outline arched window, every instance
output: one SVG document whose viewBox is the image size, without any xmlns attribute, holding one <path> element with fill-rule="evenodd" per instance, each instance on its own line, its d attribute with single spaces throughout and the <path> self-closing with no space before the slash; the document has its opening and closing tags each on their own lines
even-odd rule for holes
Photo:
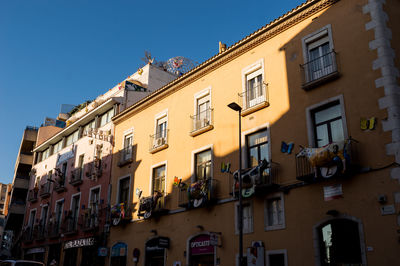
<svg viewBox="0 0 400 266">
<path fill-rule="evenodd" d="M 320 260 L 320 265 L 324 266 L 339 265 L 362 265 L 362 258 L 360 242 L 359 228 L 359 224 L 355 221 L 347 219 L 334 219 L 323 224 L 318 227 Z"/>
</svg>

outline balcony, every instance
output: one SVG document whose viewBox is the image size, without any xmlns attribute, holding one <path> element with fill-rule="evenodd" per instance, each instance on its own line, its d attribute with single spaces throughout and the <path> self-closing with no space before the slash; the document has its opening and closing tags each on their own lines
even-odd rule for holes
<svg viewBox="0 0 400 266">
<path fill-rule="evenodd" d="M 21 200 L 16 200 L 11 202 L 9 209 L 9 213 L 18 214 L 23 215 L 25 212 L 25 204 L 24 200 L 20 199 Z"/>
<path fill-rule="evenodd" d="M 82 168 L 78 168 L 71 171 L 71 175 L 70 178 L 69 183 L 74 186 L 78 186 L 78 185 L 82 184 L 83 180 L 83 170 Z"/>
<path fill-rule="evenodd" d="M 268 162 L 264 160 L 259 163 L 259 165 L 252 168 L 246 169 L 242 169 L 241 177 L 242 179 L 242 195 L 244 198 L 253 196 L 251 195 L 261 196 L 277 190 L 279 187 L 278 176 L 278 172 L 279 164 L 272 162 Z M 235 171 L 233 175 L 233 182 L 232 186 L 233 190 L 232 194 L 237 198 L 239 191 L 239 184 L 238 171 Z"/>
<path fill-rule="evenodd" d="M 40 187 L 39 196 L 42 198 L 46 198 L 50 196 L 51 194 L 51 182 L 48 182 L 47 180 L 47 182 L 41 185 Z"/>
<path fill-rule="evenodd" d="M 64 220 L 61 225 L 60 231 L 65 234 L 68 235 L 74 234 L 77 233 L 78 227 L 78 217 L 76 217 L 68 215 Z"/>
<path fill-rule="evenodd" d="M 189 135 L 193 137 L 210 130 L 213 129 L 213 109 L 210 108 L 196 115 L 190 117 L 192 120 L 192 129 Z"/>
<path fill-rule="evenodd" d="M 359 167 L 357 161 L 357 141 L 350 139 L 349 140 L 332 143 L 320 148 L 305 148 L 296 155 L 296 179 L 307 183 L 311 183 L 338 177 L 350 177 L 359 171 Z"/>
<path fill-rule="evenodd" d="M 97 204 L 91 204 L 90 207 L 85 210 L 84 211 L 81 217 L 81 220 L 80 225 L 82 230 L 85 231 L 94 231 L 98 229 L 101 221 L 104 220 L 106 212 L 106 208 L 102 208 L 101 205 Z"/>
<path fill-rule="evenodd" d="M 151 153 L 155 153 L 161 150 L 168 148 L 168 136 L 169 130 L 163 130 L 165 131 L 161 131 L 155 134 L 150 136 L 150 145 L 149 152 Z"/>
<path fill-rule="evenodd" d="M 32 227 L 33 226 L 28 226 L 23 230 L 22 235 L 22 240 L 25 242 L 32 242 L 34 238 L 34 231 Z"/>
<path fill-rule="evenodd" d="M 35 225 L 34 230 L 36 230 L 36 240 L 41 241 L 39 240 L 44 240 L 46 238 L 47 234 L 46 227 L 42 222 L 41 220 L 41 223 L 37 225 Z"/>
<path fill-rule="evenodd" d="M 13 184 L 13 188 L 28 189 L 29 187 L 29 177 L 17 176 L 16 177 L 14 180 Z"/>
<path fill-rule="evenodd" d="M 210 205 L 216 202 L 217 198 L 216 196 L 217 182 L 214 178 L 209 178 L 205 180 L 199 180 L 193 183 L 189 184 L 181 183 L 180 187 L 178 187 L 178 206 L 186 208 L 195 208 Z"/>
<path fill-rule="evenodd" d="M 56 181 L 58 180 L 55 181 L 54 190 L 58 193 L 59 193 L 63 192 L 67 190 L 65 186 L 65 181 L 63 180 Z"/>
<path fill-rule="evenodd" d="M 116 226 L 121 224 L 125 224 L 131 221 L 132 219 L 132 214 L 134 210 L 134 206 L 132 204 L 122 203 L 117 203 L 111 207 L 110 216 L 112 224 L 112 225 Z"/>
<path fill-rule="evenodd" d="M 33 155 L 23 154 L 21 153 L 19 156 L 19 163 L 23 164 L 32 165 L 33 161 Z"/>
<path fill-rule="evenodd" d="M 85 176 L 89 179 L 94 180 L 96 180 L 102 176 L 102 161 L 99 159 L 95 158 L 95 161 L 92 163 L 87 165 L 85 172 Z"/>
<path fill-rule="evenodd" d="M 30 189 L 28 192 L 28 201 L 34 203 L 32 202 L 36 202 L 38 199 L 38 190 L 37 188 L 35 189 Z"/>
<path fill-rule="evenodd" d="M 129 146 L 119 151 L 119 159 L 118 166 L 121 167 L 126 165 L 132 162 L 133 160 L 133 147 L 131 146 Z"/>
<path fill-rule="evenodd" d="M 248 88 L 245 92 L 239 94 L 240 100 L 243 104 L 242 116 L 245 116 L 256 111 L 269 106 L 268 87 L 267 83 L 262 83 L 257 85 L 252 88 Z"/>
<path fill-rule="evenodd" d="M 307 91 L 324 83 L 339 77 L 338 67 L 336 57 L 335 51 L 332 51 L 322 56 L 312 60 L 300 66 L 302 74 L 303 79 L 302 88 Z"/>
<path fill-rule="evenodd" d="M 155 192 L 153 196 L 144 197 L 140 198 L 138 216 L 147 219 L 151 217 L 152 216 L 159 216 L 168 213 L 169 210 L 165 208 L 165 200 L 166 200 L 165 196 L 161 193 L 157 191 L 158 192 Z"/>
<path fill-rule="evenodd" d="M 55 221 L 53 222 L 49 222 L 47 226 L 47 231 L 46 231 L 48 239 L 49 238 L 58 238 L 60 234 L 60 223 L 59 221 Z"/>
</svg>

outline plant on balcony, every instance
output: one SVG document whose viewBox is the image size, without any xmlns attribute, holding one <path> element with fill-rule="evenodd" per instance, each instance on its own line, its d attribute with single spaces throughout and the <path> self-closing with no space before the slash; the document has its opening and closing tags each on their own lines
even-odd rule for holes
<svg viewBox="0 0 400 266">
<path fill-rule="evenodd" d="M 210 198 L 209 191 L 209 179 L 204 180 L 202 179 L 196 182 L 192 183 L 188 188 L 189 207 L 193 206 L 195 208 L 199 207 L 203 204 Z"/>
<path fill-rule="evenodd" d="M 125 219 L 125 210 L 124 203 L 117 203 L 111 207 L 111 217 L 112 223 L 114 226 L 118 225 L 121 221 L 121 220 Z"/>
</svg>

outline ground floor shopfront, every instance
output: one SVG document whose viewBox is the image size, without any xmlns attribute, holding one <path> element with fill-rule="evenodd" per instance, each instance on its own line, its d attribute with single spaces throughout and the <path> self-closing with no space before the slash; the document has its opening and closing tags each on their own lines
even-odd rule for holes
<svg viewBox="0 0 400 266">
<path fill-rule="evenodd" d="M 400 259 L 396 254 L 399 247 L 398 239 L 400 226 L 397 222 L 400 205 L 400 197 L 396 196 L 396 186 L 382 173 L 378 174 L 363 174 L 360 178 L 329 180 L 319 183 L 309 184 L 284 191 L 279 191 L 244 199 L 244 223 L 243 252 L 248 265 L 276 265 L 280 266 L 295 265 L 340 265 L 344 264 L 357 265 L 400 265 Z M 133 221 L 127 224 L 112 227 L 108 244 L 110 251 L 110 266 L 138 265 L 189 265 L 194 266 L 237 265 L 239 241 L 237 226 L 237 200 L 232 200 L 209 207 L 178 211 L 160 217 Z M 377 196 L 385 194 L 384 201 Z"/>
</svg>

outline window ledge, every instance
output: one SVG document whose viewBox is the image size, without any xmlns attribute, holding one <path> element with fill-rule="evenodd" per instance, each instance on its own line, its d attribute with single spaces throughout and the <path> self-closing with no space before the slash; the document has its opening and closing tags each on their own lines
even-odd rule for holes
<svg viewBox="0 0 400 266">
<path fill-rule="evenodd" d="M 284 224 L 282 225 L 266 226 L 264 229 L 265 231 L 269 231 L 280 230 L 286 229 L 286 227 Z"/>
<path fill-rule="evenodd" d="M 267 101 L 263 101 L 265 102 L 262 102 L 256 105 L 246 109 L 241 112 L 241 116 L 243 116 L 243 117 L 248 115 L 259 110 L 269 106 L 269 102 Z"/>
<path fill-rule="evenodd" d="M 190 136 L 194 137 L 208 131 L 212 130 L 214 128 L 213 125 L 210 125 L 203 127 L 194 131 L 190 132 Z"/>
<path fill-rule="evenodd" d="M 307 82 L 302 85 L 302 89 L 306 91 L 310 90 L 318 86 L 328 82 L 336 79 L 339 78 L 340 75 L 338 71 L 334 71 L 336 72 L 333 72 L 320 78 Z"/>
<path fill-rule="evenodd" d="M 118 166 L 121 167 L 122 167 L 133 162 L 133 161 L 132 157 L 131 159 L 128 159 L 118 163 Z"/>
<path fill-rule="evenodd" d="M 168 144 L 165 144 L 158 146 L 151 149 L 150 150 L 149 152 L 152 154 L 156 153 L 157 152 L 165 149 L 169 147 L 169 146 Z"/>
</svg>

